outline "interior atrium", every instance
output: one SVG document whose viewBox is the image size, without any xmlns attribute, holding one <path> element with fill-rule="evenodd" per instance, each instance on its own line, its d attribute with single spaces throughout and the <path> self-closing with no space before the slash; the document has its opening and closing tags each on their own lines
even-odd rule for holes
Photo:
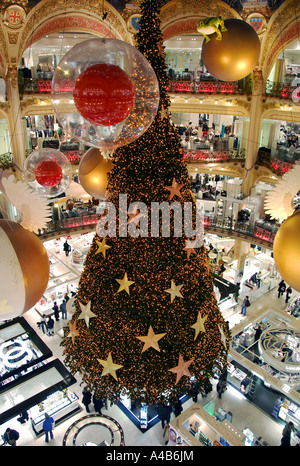
<svg viewBox="0 0 300 466">
<path fill-rule="evenodd" d="M 50 217 L 35 235 L 46 249 L 50 270 L 47 286 L 40 299 L 21 315 L 0 320 L 0 434 L 5 444 L 4 435 L 8 427 L 19 432 L 18 446 L 92 445 L 161 447 L 230 445 L 235 446 L 280 446 L 283 428 L 290 422 L 295 426 L 290 440 L 292 446 L 300 444 L 300 292 L 292 287 L 290 294 L 278 289 L 283 278 L 274 261 L 273 242 L 283 220 L 267 213 L 265 201 L 270 193 L 299 165 L 300 156 L 300 2 L 296 0 L 157 0 L 163 43 L 163 52 L 168 77 L 169 119 L 178 134 L 194 200 L 202 209 L 205 247 L 207 251 L 215 298 L 231 333 L 227 357 L 226 388 L 222 395 L 218 392 L 218 371 L 209 379 L 209 390 L 189 396 L 181 394 L 179 415 L 172 405 L 168 416 L 164 419 L 159 406 L 143 403 L 139 404 L 125 394 L 115 403 L 105 399 L 99 412 L 92 403 L 87 411 L 82 394 L 86 381 L 66 365 L 62 342 L 65 331 L 73 315 L 78 287 L 93 240 L 104 200 L 95 198 L 83 189 L 79 182 L 79 165 L 90 146 L 65 129 L 56 114 L 53 93 L 53 80 L 66 55 L 76 46 L 98 38 L 116 39 L 135 47 L 141 19 L 140 0 L 67 0 L 1 0 L 0 6 L 0 176 L 12 175 L 15 181 L 23 181 L 25 163 L 36 150 L 57 149 L 67 158 L 71 168 L 71 185 L 61 193 L 48 199 Z M 248 75 L 238 80 L 222 81 L 209 72 L 202 60 L 205 38 L 196 28 L 200 20 L 220 16 L 225 20 L 233 18 L 244 21 L 254 29 L 260 42 L 259 62 Z M 9 202 L 0 177 L 0 220 L 19 222 L 18 202 Z M 40 321 L 54 315 L 54 302 L 60 305 L 68 295 L 66 311 L 54 320 L 54 333 L 45 330 Z M 55 419 L 54 438 L 45 443 L 43 424 L 46 412 Z M 0 295 L 0 318 L 5 309 L 5 296 Z M 247 295 L 251 304 L 243 314 L 243 306 Z M 168 437 L 164 433 L 165 421 L 170 422 Z M 1 243 L 0 249 L 2 257 L 7 244 Z M 71 248 L 70 252 L 63 248 L 67 240 Z M 17 289 L 11 285 L 8 291 L 18 294 Z"/>
</svg>

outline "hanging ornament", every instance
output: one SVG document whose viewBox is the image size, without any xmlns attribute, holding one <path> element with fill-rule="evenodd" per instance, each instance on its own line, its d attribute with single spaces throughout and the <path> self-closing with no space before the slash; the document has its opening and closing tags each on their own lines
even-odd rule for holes
<svg viewBox="0 0 300 466">
<path fill-rule="evenodd" d="M 126 291 L 128 295 L 130 294 L 130 290 L 129 287 L 133 285 L 136 282 L 128 280 L 127 273 L 125 273 L 123 277 L 123 279 L 116 279 L 120 286 L 118 290 L 118 293 L 124 290 L 125 291 Z"/>
<path fill-rule="evenodd" d="M 47 228 L 47 224 L 50 220 L 51 212 L 47 201 L 41 197 L 26 184 L 21 181 L 17 181 L 13 175 L 9 175 L 8 177 L 3 176 L 0 181 L 1 191 L 11 204 L 13 204 L 19 213 L 21 217 L 19 222 L 22 227 L 37 234 L 39 229 Z"/>
<path fill-rule="evenodd" d="M 89 319 L 97 316 L 92 312 L 90 308 L 91 307 L 91 303 L 90 301 L 85 305 L 80 302 L 79 303 L 81 310 L 81 312 L 78 318 L 79 320 L 81 319 L 85 319 L 86 325 L 88 328 L 89 326 Z"/>
<path fill-rule="evenodd" d="M 35 177 L 37 182 L 41 185 L 45 187 L 49 187 L 51 188 L 57 185 L 61 180 L 63 176 L 62 168 L 60 166 L 55 160 L 46 160 L 38 163 L 38 164 L 35 170 Z"/>
<path fill-rule="evenodd" d="M 106 250 L 111 248 L 111 246 L 107 245 L 106 242 L 106 238 L 104 238 L 101 242 L 96 240 L 96 243 L 98 247 L 97 251 L 95 253 L 96 255 L 100 253 L 102 253 L 103 257 L 106 258 Z"/>
<path fill-rule="evenodd" d="M 46 289 L 49 277 L 49 260 L 47 252 L 42 243 L 36 235 L 15 222 L 1 219 L 0 222 L 0 274 L 1 278 L 0 283 L 0 294 L 1 300 L 6 302 L 7 309 L 2 307 L 0 315 L 0 320 L 6 320 L 15 318 L 23 314 L 34 306 L 42 296 Z"/>
<path fill-rule="evenodd" d="M 211 74 L 217 79 L 224 81 L 237 81 L 245 77 L 250 74 L 258 63 L 260 51 L 260 41 L 258 36 L 254 29 L 245 21 L 233 18 L 224 20 L 224 26 L 226 31 L 222 32 L 221 38 L 216 34 L 211 34 L 208 42 L 204 41 L 202 47 L 202 53 L 201 58 L 204 65 L 210 74 Z"/>
<path fill-rule="evenodd" d="M 24 181 L 41 196 L 46 197 L 56 197 L 64 192 L 69 187 L 72 177 L 72 167 L 70 162 L 64 154 L 58 150 L 49 148 L 44 148 L 33 152 L 25 160 L 22 173 Z"/>
<path fill-rule="evenodd" d="M 180 189 L 185 185 L 183 184 L 178 184 L 175 179 L 174 177 L 171 186 L 167 186 L 164 188 L 170 191 L 169 201 L 170 200 L 172 200 L 174 196 L 178 196 L 180 199 L 182 196 Z"/>
<path fill-rule="evenodd" d="M 276 233 L 273 245 L 273 255 L 276 266 L 283 280 L 285 280 L 289 286 L 300 293 L 300 243 L 299 239 L 300 225 L 300 210 L 297 210 L 284 221 Z"/>
<path fill-rule="evenodd" d="M 191 328 L 194 328 L 195 332 L 194 340 L 196 340 L 197 337 L 200 331 L 203 332 L 205 332 L 206 331 L 204 325 L 205 322 L 207 318 L 207 316 L 206 315 L 203 319 L 201 316 L 201 314 L 202 313 L 198 312 L 198 315 L 196 323 L 191 326 Z"/>
<path fill-rule="evenodd" d="M 280 223 L 293 214 L 294 208 L 293 201 L 297 195 L 297 194 L 300 189 L 300 185 L 299 181 L 300 177 L 300 165 L 296 164 L 289 172 L 284 174 L 281 179 L 276 185 L 276 186 L 266 193 L 264 204 L 265 208 L 265 212 L 270 215 L 272 219 L 279 220 Z"/>
<path fill-rule="evenodd" d="M 75 87 L 73 93 L 75 105 L 80 114 L 87 120 L 93 124 L 107 126 L 115 125 L 123 121 L 131 112 L 134 106 L 135 94 L 133 83 L 129 75 L 118 66 L 106 63 L 98 63 L 88 67 L 80 74 L 75 83 Z"/>
<path fill-rule="evenodd" d="M 127 43 L 116 39 L 102 38 L 94 38 L 75 45 L 62 59 L 56 69 L 53 77 L 51 94 L 54 109 L 57 119 L 66 133 L 87 145 L 103 149 L 113 149 L 131 143 L 142 135 L 149 127 L 156 115 L 159 103 L 159 87 L 155 73 L 146 58 L 134 47 Z"/>
<path fill-rule="evenodd" d="M 108 181 L 107 177 L 109 173 L 113 166 L 112 160 L 104 157 L 99 149 L 92 147 L 85 154 L 82 158 L 79 165 L 78 172 L 79 179 L 80 183 L 84 190 L 92 196 L 97 199 L 105 199 L 105 197 Z"/>
</svg>

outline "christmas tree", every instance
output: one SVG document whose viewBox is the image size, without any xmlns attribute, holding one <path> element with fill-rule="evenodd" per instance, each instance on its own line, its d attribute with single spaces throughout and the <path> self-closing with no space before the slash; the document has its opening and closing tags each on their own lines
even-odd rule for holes
<svg viewBox="0 0 300 466">
<path fill-rule="evenodd" d="M 77 307 L 63 341 L 66 364 L 74 375 L 77 371 L 91 390 L 95 391 L 100 398 L 118 402 L 123 394 L 134 400 L 157 405 L 175 401 L 178 395 L 190 394 L 195 390 L 201 391 L 215 368 L 222 372 L 226 366 L 230 332 L 219 310 L 213 291 L 213 281 L 208 266 L 207 254 L 204 246 L 195 247 L 195 240 L 199 239 L 196 204 L 190 189 L 190 181 L 181 146 L 180 138 L 169 117 L 168 77 L 164 57 L 162 36 L 158 9 L 156 0 L 143 0 L 140 7 L 142 14 L 139 31 L 136 36 L 137 48 L 148 59 L 156 74 L 160 88 L 160 102 L 157 114 L 149 129 L 136 141 L 115 151 L 113 168 L 109 174 L 108 202 L 115 206 L 116 216 L 114 234 L 100 234 L 98 229 L 86 258 L 78 289 Z M 183 226 L 179 235 L 178 219 L 181 211 L 185 219 L 187 206 L 191 206 L 191 232 L 188 236 Z M 169 218 L 161 214 L 158 223 L 152 219 L 153 205 L 173 205 Z M 124 209 L 120 207 L 120 198 L 125 195 L 130 214 L 126 218 L 127 234 L 124 234 Z M 147 206 L 147 210 L 129 208 L 135 202 Z M 107 221 L 107 210 L 98 221 Z"/>
</svg>

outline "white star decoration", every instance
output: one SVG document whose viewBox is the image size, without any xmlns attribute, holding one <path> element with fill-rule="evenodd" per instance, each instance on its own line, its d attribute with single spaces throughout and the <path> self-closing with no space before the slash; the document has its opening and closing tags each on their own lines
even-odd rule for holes
<svg viewBox="0 0 300 466">
<path fill-rule="evenodd" d="M 89 319 L 97 316 L 90 310 L 91 302 L 90 300 L 86 305 L 83 304 L 79 302 L 80 307 L 82 312 L 81 313 L 78 318 L 79 319 L 85 319 L 86 325 L 88 328 L 89 326 Z"/>
<path fill-rule="evenodd" d="M 165 292 L 170 294 L 171 296 L 171 302 L 173 302 L 176 296 L 177 297 L 183 298 L 183 296 L 180 292 L 181 289 L 183 285 L 178 285 L 177 287 L 172 279 L 171 282 L 171 288 L 165 290 Z"/>
</svg>

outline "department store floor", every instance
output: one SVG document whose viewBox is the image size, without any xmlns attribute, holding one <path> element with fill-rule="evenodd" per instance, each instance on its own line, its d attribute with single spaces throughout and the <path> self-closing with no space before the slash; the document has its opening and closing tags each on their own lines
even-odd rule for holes
<svg viewBox="0 0 300 466">
<path fill-rule="evenodd" d="M 284 424 L 278 422 L 271 416 L 266 414 L 251 402 L 240 392 L 229 384 L 227 389 L 219 400 L 216 388 L 217 381 L 213 381 L 213 389 L 206 398 L 198 397 L 198 405 L 203 406 L 211 400 L 215 400 L 215 412 L 220 408 L 233 414 L 232 424 L 240 430 L 248 427 L 257 437 L 261 436 L 269 446 L 279 446 Z M 76 384 L 69 387 L 79 398 L 81 410 L 55 426 L 53 439 L 46 443 L 44 433 L 36 436 L 29 422 L 21 424 L 14 418 L 0 426 L 0 431 L 2 435 L 7 427 L 15 429 L 20 433 L 19 446 L 62 446 L 63 438 L 68 428 L 78 419 L 86 415 L 85 407 L 81 403 L 83 386 L 79 377 L 76 373 Z M 107 409 L 103 408 L 101 412 L 116 420 L 123 428 L 126 446 L 141 446 L 160 447 L 164 445 L 163 432 L 160 422 L 144 432 L 137 428 L 118 406 L 112 405 Z M 55 323 L 54 336 L 50 337 L 42 333 L 42 331 L 37 329 L 37 322 L 41 319 L 36 310 L 32 309 L 23 316 L 53 352 L 52 359 L 59 358 L 63 363 L 62 347 L 60 346 L 61 338 L 59 331 L 66 324 L 66 320 L 61 319 Z M 277 299 L 277 288 L 274 288 L 253 302 L 247 311 L 247 318 L 258 310 L 263 308 L 283 310 L 285 308 L 284 297 Z M 235 322 L 238 323 L 245 319 L 240 313 L 240 303 L 236 310 Z M 63 252 L 58 255 L 62 261 L 71 264 L 71 257 L 65 257 Z M 292 433 L 291 445 L 293 446 L 299 443 L 300 439 Z M 183 405 L 184 410 L 194 403 L 190 398 Z M 90 408 L 92 415 L 95 411 L 92 402 Z"/>
</svg>

